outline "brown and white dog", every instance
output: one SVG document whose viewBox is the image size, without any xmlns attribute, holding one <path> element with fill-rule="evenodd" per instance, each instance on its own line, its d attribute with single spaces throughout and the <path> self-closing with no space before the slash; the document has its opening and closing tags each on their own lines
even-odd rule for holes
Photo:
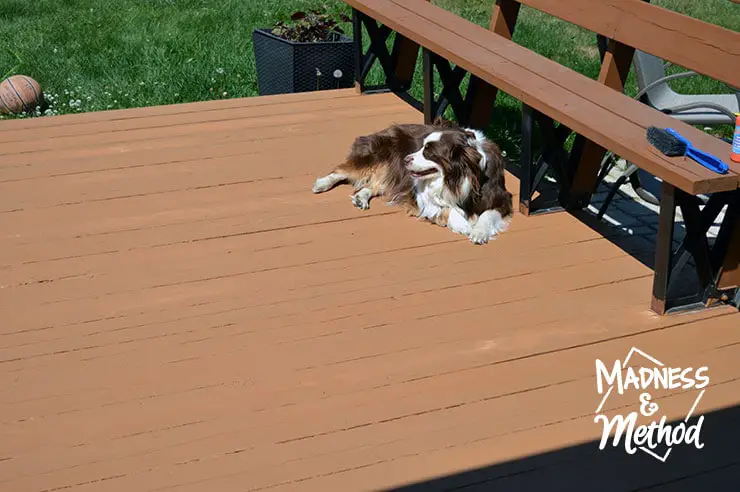
<svg viewBox="0 0 740 492">
<path fill-rule="evenodd" d="M 341 182 L 348 182 L 356 188 L 351 200 L 357 208 L 368 209 L 370 200 L 377 196 L 384 196 L 393 204 L 401 206 L 410 214 L 450 229 L 469 238 L 473 243 L 482 244 L 506 229 L 512 214 L 512 194 L 505 189 L 504 168 L 505 164 L 498 146 L 489 140 L 479 131 L 461 127 L 438 118 L 432 125 L 410 124 L 395 125 L 370 135 L 356 138 L 346 161 L 327 175 L 316 180 L 313 189 L 314 193 L 326 192 Z"/>
</svg>

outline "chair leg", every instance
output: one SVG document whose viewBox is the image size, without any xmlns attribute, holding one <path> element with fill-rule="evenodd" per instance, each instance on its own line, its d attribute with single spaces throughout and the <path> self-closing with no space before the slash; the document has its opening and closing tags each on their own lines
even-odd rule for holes
<svg viewBox="0 0 740 492">
<path fill-rule="evenodd" d="M 659 199 L 653 194 L 645 189 L 642 185 L 638 173 L 639 169 L 635 164 L 631 163 L 623 174 L 619 177 L 613 185 L 607 197 L 597 215 L 597 219 L 601 220 L 619 188 L 624 185 L 628 179 L 632 187 L 635 192 L 640 198 L 646 202 L 657 206 L 660 205 Z M 607 172 L 602 171 L 604 178 Z"/>
<path fill-rule="evenodd" d="M 601 170 L 597 178 L 595 189 L 597 189 L 611 170 L 614 164 L 613 154 L 608 151 L 602 160 L 601 166 Z"/>
<path fill-rule="evenodd" d="M 606 211 L 617 192 L 621 186 L 625 184 L 627 180 L 631 178 L 635 174 L 638 169 L 634 164 L 630 164 L 630 165 L 620 177 L 616 181 L 611 187 L 610 191 L 600 209 L 597 215 L 597 220 L 601 220 Z"/>
<path fill-rule="evenodd" d="M 659 199 L 654 195 L 648 191 L 642 186 L 641 181 L 639 177 L 639 173 L 634 172 L 630 176 L 630 183 L 632 187 L 635 192 L 640 198 L 648 203 L 658 206 L 660 203 Z"/>
<path fill-rule="evenodd" d="M 618 190 L 627 180 L 627 176 L 621 175 L 612 186 L 604 202 L 599 210 L 597 214 L 597 220 L 601 220 Z"/>
</svg>

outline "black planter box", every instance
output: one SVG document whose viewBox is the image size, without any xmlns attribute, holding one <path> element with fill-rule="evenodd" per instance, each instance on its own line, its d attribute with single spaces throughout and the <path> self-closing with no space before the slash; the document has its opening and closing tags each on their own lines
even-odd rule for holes
<svg viewBox="0 0 740 492">
<path fill-rule="evenodd" d="M 282 39 L 272 34 L 269 29 L 257 29 L 252 32 L 259 90 L 259 95 L 279 94 L 353 87 L 354 81 L 354 64 L 353 39 L 336 34 L 336 41 L 309 43 L 300 43 Z M 334 75 L 337 70 L 341 71 L 341 77 L 336 79 Z M 317 77 L 317 68 L 321 75 Z"/>
</svg>

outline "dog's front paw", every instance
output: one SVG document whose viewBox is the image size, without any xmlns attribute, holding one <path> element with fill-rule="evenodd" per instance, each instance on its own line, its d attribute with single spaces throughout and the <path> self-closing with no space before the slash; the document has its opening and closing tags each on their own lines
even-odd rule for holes
<svg viewBox="0 0 740 492">
<path fill-rule="evenodd" d="M 470 223 L 460 212 L 455 209 L 450 210 L 448 222 L 447 227 L 454 232 L 465 236 L 469 236 L 472 231 L 472 227 Z"/>
<path fill-rule="evenodd" d="M 474 229 L 470 232 L 469 237 L 470 241 L 475 244 L 484 244 L 488 242 L 491 237 L 490 232 L 483 230 L 478 229 Z"/>
</svg>

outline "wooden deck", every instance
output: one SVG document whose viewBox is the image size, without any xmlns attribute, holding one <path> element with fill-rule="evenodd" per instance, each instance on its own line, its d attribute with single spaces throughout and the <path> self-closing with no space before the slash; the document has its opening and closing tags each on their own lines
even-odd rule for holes
<svg viewBox="0 0 740 492">
<path fill-rule="evenodd" d="M 515 218 L 509 231 L 486 246 L 476 246 L 444 229 L 413 220 L 376 200 L 366 213 L 352 207 L 347 187 L 313 196 L 312 181 L 343 157 L 354 137 L 396 122 L 419 122 L 423 117 L 392 95 L 357 96 L 352 90 L 213 102 L 0 123 L 0 491 L 206 491 L 289 490 L 338 491 L 388 489 L 420 481 L 419 490 L 635 490 L 663 484 L 665 490 L 735 490 L 740 470 L 740 314 L 731 307 L 661 318 L 648 311 L 653 271 L 624 250 L 567 213 Z M 709 366 L 711 383 L 694 414 L 705 414 L 701 451 L 679 445 L 664 464 L 642 452 L 630 456 L 621 448 L 598 451 L 601 428 L 593 419 L 601 397 L 595 389 L 595 359 L 622 359 L 635 346 L 674 367 Z M 683 419 L 697 394 L 656 392 L 661 411 L 670 419 Z M 636 410 L 634 394 L 608 400 L 610 413 Z M 518 190 L 516 179 L 509 174 L 507 187 Z"/>
</svg>

